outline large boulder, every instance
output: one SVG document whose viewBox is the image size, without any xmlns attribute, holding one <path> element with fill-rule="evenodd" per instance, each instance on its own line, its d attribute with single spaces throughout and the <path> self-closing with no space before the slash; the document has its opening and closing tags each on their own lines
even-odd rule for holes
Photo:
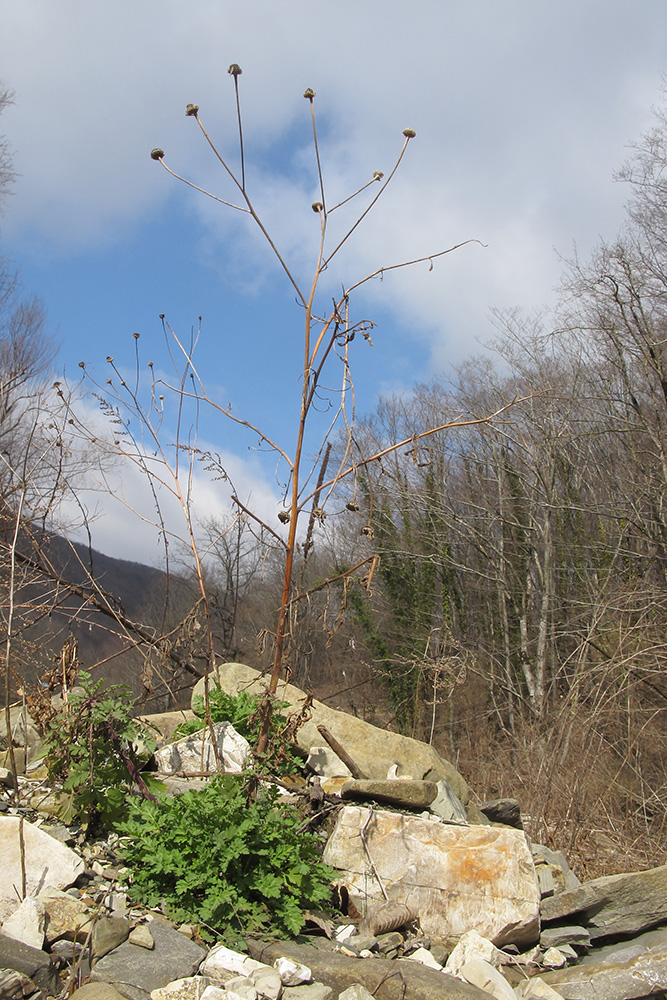
<svg viewBox="0 0 667 1000">
<path fill-rule="evenodd" d="M 324 853 L 325 862 L 340 870 L 349 892 L 367 900 L 380 902 L 383 897 L 375 872 L 390 900 L 404 903 L 417 912 L 424 934 L 442 940 L 473 929 L 499 946 L 512 943 L 522 946 L 533 944 L 539 937 L 539 893 L 532 858 L 524 833 L 505 827 L 454 826 L 416 816 L 352 806 L 342 808 Z"/>
<path fill-rule="evenodd" d="M 470 792 L 467 784 L 452 764 L 440 757 L 432 747 L 420 741 L 376 727 L 365 721 L 329 707 L 318 701 L 313 701 L 311 718 L 298 730 L 297 744 L 306 751 L 322 745 L 322 736 L 316 727 L 324 725 L 341 744 L 368 778 L 385 779 L 391 766 L 399 765 L 398 777 L 409 777 L 437 782 L 445 778 L 464 805 L 469 802 Z M 248 666 L 238 663 L 227 663 L 219 666 L 209 679 L 209 683 L 217 683 L 226 693 L 234 695 L 242 691 L 262 696 L 269 679 Z M 298 711 L 303 706 L 306 696 L 305 692 L 293 685 L 280 681 L 276 697 Z M 192 691 L 192 699 L 204 697 L 204 682 L 202 678 Z"/>
</svg>

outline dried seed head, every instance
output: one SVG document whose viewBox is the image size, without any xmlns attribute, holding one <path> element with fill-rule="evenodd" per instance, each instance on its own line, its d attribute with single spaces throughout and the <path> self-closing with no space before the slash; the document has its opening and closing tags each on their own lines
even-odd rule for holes
<svg viewBox="0 0 667 1000">
<path fill-rule="evenodd" d="M 321 202 L 317 201 L 312 204 L 312 209 L 315 213 L 319 213 L 323 211 L 323 206 Z"/>
<path fill-rule="evenodd" d="M 410 128 L 407 128 L 403 130 L 403 134 L 406 138 L 410 139 L 416 137 L 416 131 Z"/>
<path fill-rule="evenodd" d="M 85 368 L 85 362 L 79 362 L 78 365 L 81 368 Z"/>
<path fill-rule="evenodd" d="M 133 333 L 133 337 L 135 340 L 140 338 L 140 334 L 138 332 L 134 332 L 136 333 Z"/>
<path fill-rule="evenodd" d="M 151 151 L 150 155 L 153 160 L 161 160 L 165 155 L 165 151 L 159 148 L 155 148 Z"/>
<path fill-rule="evenodd" d="M 303 95 L 304 98 L 311 100 L 316 96 L 314 91 L 311 88 L 307 88 Z"/>
<path fill-rule="evenodd" d="M 113 360 L 114 360 L 112 356 L 107 356 L 106 361 L 109 363 L 113 362 Z"/>
<path fill-rule="evenodd" d="M 373 176 L 373 180 L 380 181 L 384 176 L 383 172 L 379 171 L 374 171 Z"/>
<path fill-rule="evenodd" d="M 148 367 L 152 368 L 154 365 L 155 364 L 151 361 L 150 361 L 146 364 L 148 364 Z"/>
<path fill-rule="evenodd" d="M 361 529 L 361 534 L 369 538 L 374 538 L 374 528 L 370 525 L 364 525 Z"/>
<path fill-rule="evenodd" d="M 242 74 L 242 70 L 238 64 L 233 63 L 229 66 L 228 73 L 236 78 Z"/>
<path fill-rule="evenodd" d="M 166 319 L 165 318 L 165 314 L 159 314 L 159 318 L 162 320 Z"/>
<path fill-rule="evenodd" d="M 359 511 L 359 504 L 355 500 L 351 500 L 346 504 L 346 508 L 348 511 L 355 512 Z"/>
<path fill-rule="evenodd" d="M 285 524 L 289 523 L 290 519 L 290 514 L 286 511 L 280 511 L 278 514 L 278 518 L 281 523 Z"/>
<path fill-rule="evenodd" d="M 186 107 L 186 116 L 196 116 L 199 110 L 199 106 L 196 104 L 188 104 Z"/>
<path fill-rule="evenodd" d="M 323 522 L 326 518 L 326 512 L 323 508 L 319 507 L 313 507 L 312 512 L 313 517 L 318 519 Z"/>
</svg>

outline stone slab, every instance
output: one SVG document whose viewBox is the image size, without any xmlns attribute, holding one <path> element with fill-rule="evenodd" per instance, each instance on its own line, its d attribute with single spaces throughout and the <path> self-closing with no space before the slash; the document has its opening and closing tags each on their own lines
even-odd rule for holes
<svg viewBox="0 0 667 1000">
<path fill-rule="evenodd" d="M 61 985 L 56 969 L 51 960 L 50 956 L 43 951 L 24 944 L 0 933 L 0 968 L 13 970 L 31 979 L 37 987 L 52 996 L 60 992 Z"/>
<path fill-rule="evenodd" d="M 422 929 L 427 936 L 442 940 L 473 929 L 499 946 L 512 943 L 525 947 L 537 941 L 539 934 L 539 894 L 532 857 L 524 833 L 508 828 L 446 825 L 434 820 L 377 810 L 347 806 L 342 809 L 324 852 L 325 862 L 340 870 L 349 891 L 356 896 L 379 901 L 383 895 L 370 865 L 369 855 L 391 901 L 402 902 L 418 913 Z M 366 849 L 360 834 L 364 831 Z"/>
<path fill-rule="evenodd" d="M 150 931 L 156 946 L 152 951 L 126 942 L 99 960 L 91 971 L 91 982 L 109 983 L 129 1000 L 146 1000 L 146 995 L 177 979 L 194 976 L 207 951 L 161 920 L 153 920 L 150 924 Z"/>
<path fill-rule="evenodd" d="M 648 951 L 626 962 L 591 964 L 571 967 L 541 975 L 541 979 L 549 985 L 566 1000 L 638 1000 L 645 997 L 662 996 L 667 990 L 667 947 Z"/>
<path fill-rule="evenodd" d="M 397 963 L 388 959 L 350 957 L 338 952 L 320 950 L 311 946 L 288 942 L 271 942 L 248 941 L 249 951 L 253 958 L 271 964 L 279 957 L 284 956 L 304 964 L 311 969 L 316 980 L 332 987 L 336 996 L 355 984 L 363 985 L 378 1000 L 489 1000 L 489 995 L 475 987 L 416 962 Z M 291 996 L 291 991 L 286 991 L 287 996 Z"/>
<path fill-rule="evenodd" d="M 78 855 L 37 827 L 16 817 L 10 816 L 0 816 L 0 857 L 2 861 L 2 874 L 0 878 L 0 920 L 4 920 L 18 908 L 22 881 L 21 848 L 21 835 L 23 840 L 25 854 L 26 896 L 37 896 L 47 888 L 63 889 L 71 885 L 84 870 L 84 862 Z"/>
<path fill-rule="evenodd" d="M 350 778 L 341 788 L 340 795 L 343 800 L 369 801 L 375 801 L 393 806 L 421 811 L 428 809 L 438 794 L 438 786 L 435 782 L 410 779 L 358 779 Z"/>
<path fill-rule="evenodd" d="M 651 870 L 601 877 L 544 900 L 542 904 L 542 918 L 544 922 L 560 921 L 575 914 L 586 914 L 585 923 L 592 940 L 613 935 L 633 935 L 667 922 L 667 865 Z"/>
</svg>

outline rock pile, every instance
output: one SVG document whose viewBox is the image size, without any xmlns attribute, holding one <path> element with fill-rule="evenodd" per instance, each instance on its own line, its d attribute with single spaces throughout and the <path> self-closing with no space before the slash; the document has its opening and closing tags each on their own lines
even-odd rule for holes
<svg viewBox="0 0 667 1000">
<path fill-rule="evenodd" d="M 123 888 L 124 872 L 116 857 L 117 837 L 93 844 L 43 813 L 0 801 L 0 1000 L 36 1000 L 74 990 L 75 1000 L 354 1000 L 514 999 L 617 1000 L 667 996 L 667 866 L 579 883 L 562 854 L 528 841 L 513 799 L 475 805 L 463 777 L 428 745 L 377 728 L 315 702 L 311 717 L 297 735 L 315 778 L 312 801 L 337 815 L 325 847 L 324 860 L 338 871 L 338 890 L 347 915 L 336 922 L 316 913 L 299 942 L 247 941 L 248 955 L 198 943 L 195 927 L 171 925 L 161 912 L 131 905 Z M 212 749 L 173 741 L 174 717 L 147 717 L 145 725 L 167 736 L 155 759 L 174 793 L 204 782 L 202 763 Z M 258 674 L 241 664 L 222 667 L 217 681 L 230 694 L 260 686 Z M 236 772 L 249 751 L 228 724 L 216 730 L 220 754 Z M 285 684 L 280 697 L 297 708 L 303 702 L 304 692 Z M 11 775 L 0 773 L 0 784 L 11 786 Z M 23 779 L 25 793 L 33 779 Z"/>
</svg>

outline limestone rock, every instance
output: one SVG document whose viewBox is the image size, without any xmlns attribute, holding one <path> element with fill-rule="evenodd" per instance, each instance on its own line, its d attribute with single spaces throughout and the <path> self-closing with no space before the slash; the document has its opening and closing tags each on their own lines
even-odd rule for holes
<svg viewBox="0 0 667 1000">
<path fill-rule="evenodd" d="M 431 746 L 405 736 L 378 728 L 360 719 L 329 707 L 316 700 L 312 704 L 312 717 L 299 729 L 297 740 L 300 747 L 308 752 L 312 746 L 321 746 L 322 738 L 316 726 L 324 725 L 341 743 L 368 778 L 385 778 L 390 767 L 398 762 L 414 778 L 438 781 L 443 778 L 449 781 L 456 794 L 465 806 L 469 800 L 470 793 L 466 782 L 451 764 L 439 756 Z M 259 672 L 243 664 L 228 663 L 220 665 L 212 679 L 217 681 L 226 693 L 235 694 L 242 689 L 251 694 L 263 694 L 267 682 Z M 296 709 L 302 707 L 306 694 L 296 686 L 280 682 L 276 697 Z M 198 682 L 193 691 L 193 698 L 203 696 L 203 679 Z"/>
<path fill-rule="evenodd" d="M 284 1000 L 331 1000 L 334 991 L 331 987 L 319 982 L 314 982 L 309 984 L 301 986 L 287 988 L 283 994 Z"/>
<path fill-rule="evenodd" d="M 143 715 L 134 720 L 149 732 L 154 739 L 168 741 L 172 738 L 177 728 L 185 722 L 195 718 L 195 714 L 190 710 L 183 710 Z"/>
<path fill-rule="evenodd" d="M 326 778 L 343 777 L 348 778 L 352 777 L 351 773 L 347 765 L 343 763 L 335 752 L 329 746 L 312 746 L 307 757 L 306 765 L 315 773 Z"/>
<path fill-rule="evenodd" d="M 274 963 L 274 968 L 279 975 L 284 986 L 288 987 L 301 985 L 312 981 L 312 971 L 307 966 L 284 957 L 279 957 Z"/>
<path fill-rule="evenodd" d="M 207 976 L 215 982 L 220 981 L 226 983 L 229 978 L 229 973 L 250 977 L 255 971 L 266 967 L 266 963 L 259 961 L 219 944 L 209 951 L 201 968 L 202 975 Z M 224 978 L 219 978 L 221 973 L 228 973 Z"/>
<path fill-rule="evenodd" d="M 515 994 L 522 1000 L 562 1000 L 562 995 L 546 983 L 539 977 L 534 977 L 523 981 L 515 988 Z"/>
<path fill-rule="evenodd" d="M 363 985 L 356 983 L 344 990 L 339 996 L 339 1000 L 374 1000 L 373 996 Z"/>
<path fill-rule="evenodd" d="M 554 851 L 543 845 L 532 843 L 531 849 L 536 867 L 545 864 L 556 867 L 562 872 L 562 885 L 560 879 L 556 887 L 556 891 L 559 892 L 575 888 L 581 884 L 580 880 L 571 870 L 564 854 L 559 851 Z"/>
<path fill-rule="evenodd" d="M 581 965 L 611 962 L 624 962 L 636 957 L 651 949 L 667 948 L 667 928 L 663 927 L 647 932 L 631 939 L 593 948 L 590 953 L 580 959 Z"/>
<path fill-rule="evenodd" d="M 52 962 L 50 956 L 43 951 L 24 944 L 0 933 L 0 969 L 11 970 L 17 972 L 30 979 L 38 988 L 43 990 L 51 996 L 57 995 L 60 990 L 60 983 L 55 966 Z"/>
<path fill-rule="evenodd" d="M 667 865 L 652 870 L 601 877 L 544 900 L 542 904 L 542 919 L 546 922 L 561 920 L 574 914 L 586 913 L 586 926 L 590 934 L 591 940 L 616 934 L 633 935 L 667 921 Z"/>
<path fill-rule="evenodd" d="M 422 811 L 428 809 L 438 794 L 438 787 L 436 783 L 429 781 L 421 781 L 413 779 L 397 779 L 391 780 L 383 779 L 355 779 L 351 778 L 341 788 L 341 799 L 349 800 L 375 801 L 400 808 Z"/>
<path fill-rule="evenodd" d="M 46 915 L 43 903 L 32 897 L 26 897 L 12 915 L 5 920 L 2 926 L 2 933 L 7 936 L 37 949 L 42 949 L 44 944 Z"/>
<path fill-rule="evenodd" d="M 460 975 L 463 968 L 468 962 L 475 958 L 482 959 L 497 968 L 502 964 L 504 956 L 502 952 L 494 946 L 492 942 L 472 929 L 463 934 L 447 959 L 445 967 L 447 972 L 456 975 Z"/>
<path fill-rule="evenodd" d="M 571 967 L 543 974 L 541 978 L 566 1000 L 631 1000 L 662 995 L 667 991 L 667 947 L 648 951 L 626 962 L 593 964 Z"/>
<path fill-rule="evenodd" d="M 382 893 L 369 874 L 369 853 L 390 900 L 405 903 L 418 913 L 424 934 L 439 939 L 460 935 L 473 928 L 496 944 L 530 945 L 539 937 L 539 896 L 533 863 L 524 834 L 518 831 L 500 827 L 464 827 L 444 825 L 435 820 L 380 811 L 369 812 L 362 807 L 346 806 L 341 811 L 324 853 L 325 862 L 344 872 L 344 879 L 350 893 L 378 898 Z M 368 854 L 361 837 L 363 828 Z"/>
<path fill-rule="evenodd" d="M 167 924 L 157 919 L 151 922 L 151 934 L 155 942 L 155 948 L 151 951 L 125 942 L 102 958 L 93 967 L 90 978 L 92 982 L 109 983 L 129 1000 L 146 1000 L 146 994 L 166 985 L 175 979 L 193 976 L 206 955 L 206 951 Z"/>
<path fill-rule="evenodd" d="M 516 1000 L 514 992 L 508 982 L 495 967 L 483 959 L 474 957 L 470 959 L 462 968 L 461 974 L 467 982 L 478 987 L 498 1000 Z"/>
<path fill-rule="evenodd" d="M 203 976 L 193 976 L 179 979 L 168 983 L 165 987 L 154 989 L 150 995 L 152 1000 L 201 1000 L 202 995 L 210 984 L 210 980 Z"/>
<path fill-rule="evenodd" d="M 128 941 L 135 946 L 146 948 L 148 950 L 153 950 L 155 946 L 154 940 L 147 925 L 145 924 L 140 924 L 131 930 L 128 937 Z"/>
<path fill-rule="evenodd" d="M 250 977 L 244 976 L 235 976 L 226 982 L 224 988 L 226 992 L 231 993 L 243 1000 L 257 1000 L 258 993 L 253 981 Z"/>
<path fill-rule="evenodd" d="M 77 941 L 83 944 L 87 938 L 92 926 L 93 914 L 83 900 L 75 898 L 59 890 L 52 890 L 39 897 L 44 906 L 47 915 L 46 936 L 47 943 L 51 945 L 59 940 Z"/>
<path fill-rule="evenodd" d="M 84 870 L 84 862 L 78 855 L 35 826 L 12 816 L 0 816 L 0 857 L 2 861 L 2 878 L 0 882 L 0 919 L 4 920 L 17 908 L 18 902 L 13 887 L 22 885 L 20 838 L 22 834 L 25 851 L 26 881 L 26 895 L 37 896 L 48 887 L 63 889 L 71 885 Z"/>
<path fill-rule="evenodd" d="M 281 977 L 277 971 L 273 968 L 266 967 L 257 969 L 252 972 L 250 977 L 259 995 L 270 1000 L 279 1000 L 283 991 L 283 986 Z"/>
<path fill-rule="evenodd" d="M 441 971 L 443 967 L 436 960 L 431 954 L 429 950 L 423 947 L 420 947 L 406 956 L 400 961 L 416 961 L 430 968 Z"/>
<path fill-rule="evenodd" d="M 250 940 L 248 944 L 251 955 L 260 961 L 271 962 L 282 955 L 303 963 L 311 969 L 316 980 L 321 981 L 332 987 L 336 996 L 354 984 L 361 984 L 378 1000 L 490 1000 L 487 993 L 442 972 L 428 968 L 417 962 L 405 962 L 397 963 L 387 959 L 373 957 L 362 959 L 291 942 L 278 942 L 266 943 Z M 286 993 L 286 1000 L 292 997 L 289 989 Z"/>
<path fill-rule="evenodd" d="M 182 772 L 191 774 L 216 770 L 216 760 L 210 733 L 207 728 L 168 745 L 155 752 L 155 758 L 159 771 L 169 773 Z M 251 749 L 246 739 L 238 733 L 229 722 L 221 722 L 213 725 L 214 734 L 220 760 L 227 773 L 241 773 Z"/>
</svg>

